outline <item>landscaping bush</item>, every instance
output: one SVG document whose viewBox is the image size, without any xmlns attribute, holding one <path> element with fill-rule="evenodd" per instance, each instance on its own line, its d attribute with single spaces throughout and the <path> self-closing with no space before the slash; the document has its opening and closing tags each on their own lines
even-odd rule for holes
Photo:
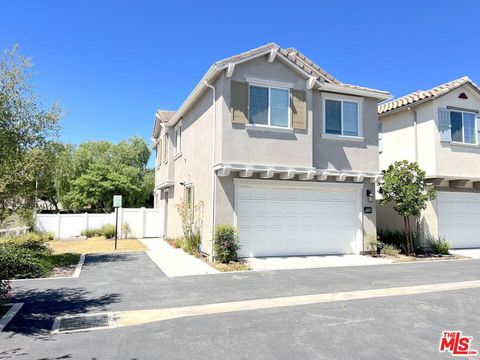
<svg viewBox="0 0 480 360">
<path fill-rule="evenodd" d="M 9 302 L 10 292 L 11 288 L 10 283 L 8 280 L 0 280 L 0 306 L 4 305 Z"/>
<path fill-rule="evenodd" d="M 378 236 L 379 240 L 384 244 L 388 245 L 392 245 L 398 249 L 405 254 L 407 253 L 406 249 L 405 238 L 403 231 L 394 230 L 390 230 L 378 230 Z M 421 252 L 416 236 L 416 235 L 413 231 L 410 235 L 413 242 L 414 249 L 416 253 Z"/>
<path fill-rule="evenodd" d="M 381 254 L 384 255 L 398 257 L 400 253 L 400 251 L 396 246 L 389 244 L 383 244 L 382 248 L 381 249 Z"/>
<path fill-rule="evenodd" d="M 427 240 L 429 246 L 432 252 L 437 255 L 448 255 L 452 247 L 450 241 L 444 237 L 440 237 L 436 238 L 430 236 Z"/>
<path fill-rule="evenodd" d="M 101 235 L 108 239 L 114 238 L 116 232 L 115 225 L 111 224 L 106 224 L 101 227 L 99 232 L 100 232 Z"/>
<path fill-rule="evenodd" d="M 53 268 L 53 265 L 41 256 L 46 254 L 48 250 L 36 251 L 26 247 L 11 243 L 2 245 L 0 255 L 0 279 L 9 279 L 34 278 L 43 277 L 50 273 Z"/>
<path fill-rule="evenodd" d="M 89 238 L 97 236 L 100 236 L 100 229 L 85 229 L 87 230 L 83 230 L 81 233 L 82 236 L 87 236 L 85 237 Z"/>
<path fill-rule="evenodd" d="M 238 258 L 237 251 L 239 248 L 238 240 L 236 234 L 236 230 L 233 226 L 226 224 L 218 224 L 215 229 L 214 246 L 214 253 L 216 260 L 217 260 L 223 263 L 228 263 L 232 261 L 236 261 Z"/>
</svg>

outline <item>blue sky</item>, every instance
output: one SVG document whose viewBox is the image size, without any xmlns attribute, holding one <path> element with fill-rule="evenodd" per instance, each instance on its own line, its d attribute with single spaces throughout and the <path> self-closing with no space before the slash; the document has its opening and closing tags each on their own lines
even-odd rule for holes
<svg viewBox="0 0 480 360">
<path fill-rule="evenodd" d="M 480 46 L 477 14 L 480 10 L 480 2 L 476 0 L 450 1 L 294 1 L 290 3 L 279 1 L 180 1 L 112 0 L 106 1 L 0 0 L 2 15 L 0 23 L 0 49 L 9 48 L 18 43 L 22 54 L 32 57 L 35 67 L 36 91 L 46 103 L 60 99 L 67 112 L 63 122 L 62 141 L 76 144 L 88 140 L 106 139 L 114 142 L 135 134 L 150 139 L 155 108 L 176 110 L 213 62 L 272 41 L 284 47 L 292 46 L 301 51 L 341 81 L 390 91 L 396 97 L 415 90 L 428 88 L 464 75 L 480 83 Z"/>
</svg>

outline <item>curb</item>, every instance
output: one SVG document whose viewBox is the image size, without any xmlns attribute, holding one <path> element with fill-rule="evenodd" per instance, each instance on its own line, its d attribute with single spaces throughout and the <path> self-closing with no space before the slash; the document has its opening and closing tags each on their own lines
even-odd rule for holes
<svg viewBox="0 0 480 360">
<path fill-rule="evenodd" d="M 9 310 L 0 320 L 0 331 L 1 333 L 4 329 L 13 318 L 18 312 L 20 310 L 24 303 L 10 303 L 6 305 L 8 305 L 12 306 Z"/>
</svg>

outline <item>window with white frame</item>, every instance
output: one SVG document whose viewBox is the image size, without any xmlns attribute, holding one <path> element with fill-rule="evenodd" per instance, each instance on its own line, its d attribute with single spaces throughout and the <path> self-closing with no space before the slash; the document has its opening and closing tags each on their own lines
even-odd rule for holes
<svg viewBox="0 0 480 360">
<path fill-rule="evenodd" d="M 290 95 L 288 89 L 281 88 L 250 85 L 249 88 L 249 122 L 253 124 L 280 127 L 289 127 L 289 99 Z"/>
<path fill-rule="evenodd" d="M 157 166 L 159 166 L 161 165 L 163 148 L 162 147 L 162 141 L 160 138 L 157 143 L 156 150 L 156 162 Z"/>
<path fill-rule="evenodd" d="M 476 113 L 457 111 L 450 111 L 451 135 L 452 141 L 457 142 L 468 144 L 477 144 Z"/>
<path fill-rule="evenodd" d="M 175 132 L 174 151 L 174 156 L 181 153 L 182 141 L 182 125 L 180 122 L 175 128 Z"/>
<path fill-rule="evenodd" d="M 168 161 L 168 136 L 165 132 L 163 142 L 163 155 L 162 157 L 164 161 Z"/>
<path fill-rule="evenodd" d="M 325 99 L 324 104 L 325 128 L 324 132 L 327 134 L 349 136 L 361 136 L 360 131 L 360 106 L 359 102 L 355 101 L 339 99 Z"/>
<path fill-rule="evenodd" d="M 379 153 L 382 153 L 383 151 L 383 132 L 382 134 L 383 128 L 381 123 L 379 123 L 378 126 L 378 147 Z"/>
</svg>

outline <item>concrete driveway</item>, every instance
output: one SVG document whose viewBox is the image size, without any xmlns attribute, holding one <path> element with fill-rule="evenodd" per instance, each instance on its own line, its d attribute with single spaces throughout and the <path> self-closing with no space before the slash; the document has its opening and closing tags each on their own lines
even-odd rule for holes
<svg viewBox="0 0 480 360">
<path fill-rule="evenodd" d="M 462 256 L 474 259 L 480 259 L 480 248 L 476 248 L 472 249 L 457 249 L 449 251 L 453 254 L 456 254 Z"/>
<path fill-rule="evenodd" d="M 166 277 L 144 253 L 87 256 L 84 269 L 78 279 L 28 281 L 14 284 L 15 300 L 26 302 L 19 313 L 0 335 L 0 359 L 205 359 L 219 359 L 425 359 L 450 358 L 450 354 L 439 354 L 438 345 L 442 330 L 461 330 L 465 335 L 472 336 L 474 348 L 480 348 L 480 310 L 478 306 L 480 261 L 476 260 L 295 270 L 251 272 L 170 278 Z M 70 314 L 89 314 L 107 311 L 128 314 L 141 310 L 163 311 L 175 314 L 179 307 L 191 312 L 191 316 L 150 321 L 112 329 L 52 335 L 50 331 L 55 317 Z M 324 302 L 299 303 L 298 299 L 310 299 L 320 295 Z M 253 301 L 260 301 L 254 309 L 245 308 Z M 204 313 L 193 316 L 200 307 Z M 292 305 L 282 306 L 293 300 Z"/>
<path fill-rule="evenodd" d="M 273 270 L 306 269 L 313 268 L 336 267 L 358 266 L 377 265 L 388 264 L 393 263 L 393 261 L 385 258 L 376 258 L 365 255 L 331 255 L 329 256 L 300 256 L 278 257 L 247 258 L 246 260 L 253 269 L 258 271 Z"/>
</svg>

